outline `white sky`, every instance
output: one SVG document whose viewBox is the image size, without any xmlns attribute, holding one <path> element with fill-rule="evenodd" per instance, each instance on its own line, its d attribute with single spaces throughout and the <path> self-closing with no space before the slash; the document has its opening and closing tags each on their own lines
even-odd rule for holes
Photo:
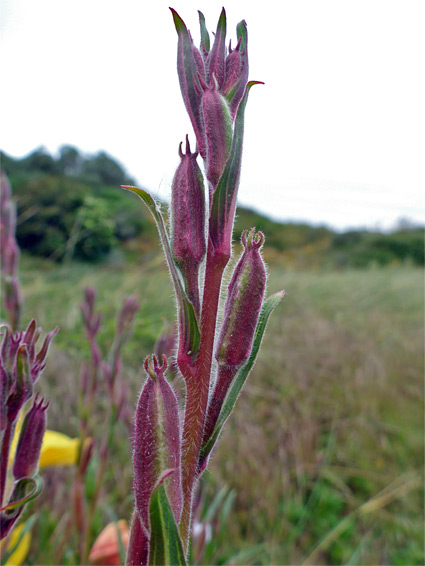
<svg viewBox="0 0 425 566">
<path fill-rule="evenodd" d="M 247 20 L 249 37 L 250 78 L 267 83 L 252 89 L 246 112 L 245 148 L 239 202 L 280 219 L 326 223 L 338 228 L 365 226 L 386 228 L 403 216 L 425 224 L 425 64 L 425 2 L 421 0 L 304 0 L 247 2 L 232 0 L 227 4 L 228 36 L 235 44 L 235 25 L 242 19 Z M 181 98 L 175 66 L 177 39 L 167 1 L 161 0 L 3 0 L 0 7 L 1 55 L 1 99 L 0 148 L 18 158 L 42 145 L 54 153 L 61 144 L 73 145 L 90 154 L 101 149 L 114 156 L 139 183 L 164 198 L 168 196 L 171 179 L 178 162 L 177 145 L 191 129 Z M 215 29 L 222 3 L 211 0 L 178 0 L 172 4 L 191 30 L 197 44 L 199 39 L 197 9 L 204 11 L 210 32 Z"/>
</svg>

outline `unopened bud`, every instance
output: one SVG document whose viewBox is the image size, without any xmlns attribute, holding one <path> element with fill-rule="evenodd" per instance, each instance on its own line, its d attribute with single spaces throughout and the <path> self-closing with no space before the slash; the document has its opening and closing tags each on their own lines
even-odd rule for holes
<svg viewBox="0 0 425 566">
<path fill-rule="evenodd" d="M 196 136 L 199 151 L 202 157 L 205 158 L 205 147 L 200 108 L 201 95 L 201 91 L 198 78 L 200 67 L 199 60 L 194 47 L 192 39 L 185 24 L 175 10 L 170 7 L 178 36 L 177 68 L 182 96 Z"/>
<path fill-rule="evenodd" d="M 232 142 L 232 124 L 229 107 L 226 99 L 213 87 L 209 87 L 204 90 L 202 101 L 202 112 L 204 124 L 206 147 L 206 173 L 208 181 L 211 183 L 212 190 L 214 190 L 222 174 L 229 155 Z"/>
<path fill-rule="evenodd" d="M 220 365 L 239 367 L 248 359 L 251 350 L 254 334 L 263 300 L 266 282 L 266 269 L 260 251 L 264 241 L 264 235 L 259 231 L 256 235 L 254 227 L 249 233 L 247 229 L 242 235 L 243 253 L 234 271 L 228 290 L 228 295 L 216 357 Z"/>
<path fill-rule="evenodd" d="M 147 534 L 149 530 L 149 511 L 150 501 L 153 493 L 166 474 L 168 478 L 165 483 L 165 488 L 176 522 L 179 523 L 182 507 L 181 468 L 180 459 L 180 432 L 178 403 L 173 390 L 164 376 L 167 364 L 165 356 L 161 366 L 155 355 L 151 359 L 148 355 L 144 365 L 148 378 L 141 392 L 136 413 L 134 440 L 134 486 L 136 507 L 143 527 Z"/>
<path fill-rule="evenodd" d="M 172 218 L 172 241 L 174 258 L 179 262 L 199 264 L 201 262 L 206 250 L 205 233 L 205 197 L 202 173 L 196 161 L 197 153 L 191 153 L 188 136 L 186 136 L 186 153 L 183 154 L 180 143 L 179 152 L 181 160 L 173 179 L 171 208 Z"/>
<path fill-rule="evenodd" d="M 14 422 L 25 402 L 32 396 L 33 390 L 33 381 L 31 377 L 31 371 L 27 346 L 23 344 L 20 345 L 16 354 L 14 367 L 13 370 L 13 387 L 7 400 L 7 414 L 10 422 Z"/>
<path fill-rule="evenodd" d="M 133 324 L 135 315 L 140 307 L 139 302 L 134 294 L 125 299 L 123 306 L 121 310 L 118 318 L 117 331 L 117 336 L 120 337 L 125 331 L 129 332 Z"/>
<path fill-rule="evenodd" d="M 25 416 L 20 434 L 13 465 L 13 474 L 16 480 L 26 477 L 32 477 L 37 473 L 39 464 L 40 454 L 43 438 L 46 428 L 46 411 L 49 403 L 44 403 L 44 399 L 38 400 L 38 396 L 36 396 L 33 406 Z"/>
<path fill-rule="evenodd" d="M 226 58 L 225 63 L 225 80 L 221 91 L 229 102 L 232 119 L 234 118 L 239 104 L 243 97 L 248 80 L 249 69 L 247 49 L 247 29 L 246 22 L 243 20 L 238 24 L 237 29 L 238 42 L 236 47 L 233 51 L 229 44 L 229 53 Z"/>
</svg>

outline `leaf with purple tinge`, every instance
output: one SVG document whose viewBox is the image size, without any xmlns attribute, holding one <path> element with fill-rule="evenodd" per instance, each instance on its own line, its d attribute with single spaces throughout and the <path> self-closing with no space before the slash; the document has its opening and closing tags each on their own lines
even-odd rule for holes
<svg viewBox="0 0 425 566">
<path fill-rule="evenodd" d="M 198 11 L 199 16 L 200 30 L 201 39 L 200 50 L 205 60 L 210 50 L 210 39 L 208 31 L 206 27 L 205 18 L 202 12 Z"/>
<path fill-rule="evenodd" d="M 151 195 L 142 189 L 136 187 L 124 185 L 121 187 L 138 195 L 148 208 L 155 220 L 167 263 L 173 282 L 178 306 L 179 318 L 179 328 L 180 346 L 191 358 L 195 357 L 199 349 L 200 339 L 200 333 L 197 319 L 193 305 L 186 295 L 182 284 L 181 277 L 173 258 L 166 228 L 160 209 L 159 205 Z"/>
<path fill-rule="evenodd" d="M 183 546 L 179 533 L 164 486 L 161 484 L 153 494 L 150 506 L 150 519 L 152 527 L 152 534 L 150 544 L 150 559 L 149 561 L 151 565 L 177 566 L 183 566 L 187 564 L 184 553 Z"/>
<path fill-rule="evenodd" d="M 226 39 L 226 13 L 224 8 L 223 8 L 218 22 L 214 42 L 206 62 L 206 80 L 207 84 L 212 84 L 213 78 L 214 76 L 220 89 L 223 84 L 225 71 L 225 61 L 226 47 L 225 43 Z"/>
<path fill-rule="evenodd" d="M 37 475 L 35 478 L 22 478 L 16 481 L 14 484 L 13 490 L 7 505 L 0 510 L 0 539 L 3 539 L 10 531 L 22 512 L 26 504 L 40 494 L 42 487 L 42 479 Z"/>
<path fill-rule="evenodd" d="M 230 256 L 231 250 L 231 238 L 237 198 L 237 194 L 240 176 L 242 157 L 244 122 L 244 114 L 250 88 L 255 84 L 264 84 L 258 81 L 250 81 L 247 85 L 244 96 L 238 108 L 234 128 L 232 145 L 230 154 L 213 196 L 210 219 L 209 230 L 210 237 L 216 252 L 217 253 Z"/>
</svg>

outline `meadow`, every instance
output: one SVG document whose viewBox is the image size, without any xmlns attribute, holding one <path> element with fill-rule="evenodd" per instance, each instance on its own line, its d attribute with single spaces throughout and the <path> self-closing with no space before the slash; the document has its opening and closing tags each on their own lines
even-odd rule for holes
<svg viewBox="0 0 425 566">
<path fill-rule="evenodd" d="M 328 270 L 320 269 L 291 270 L 271 258 L 269 294 L 284 287 L 287 296 L 271 318 L 260 355 L 202 481 L 201 519 L 210 522 L 213 533 L 199 564 L 423 564 L 423 439 L 423 350 L 424 276 L 421 268 L 400 264 L 381 268 Z M 132 507 L 132 471 L 130 441 L 131 417 L 144 376 L 141 366 L 144 356 L 152 351 L 158 335 L 175 316 L 171 285 L 160 252 L 127 250 L 133 260 L 130 264 L 122 253 L 113 254 L 107 263 L 97 265 L 74 262 L 56 264 L 40 258 L 23 256 L 20 271 L 25 296 L 23 321 L 35 316 L 44 330 L 60 325 L 39 388 L 50 401 L 48 427 L 75 437 L 78 433 L 77 410 L 80 366 L 90 356 L 78 306 L 87 285 L 98 289 L 97 309 L 104 314 L 99 343 L 106 349 L 112 338 L 115 316 L 125 296 L 135 293 L 141 302 L 133 332 L 123 352 L 124 373 L 130 385 L 127 421 L 116 426 L 112 455 L 92 527 L 92 539 L 111 519 L 130 519 Z M 44 469 L 44 492 L 31 508 L 38 514 L 28 564 L 53 564 L 70 508 L 71 469 Z M 63 550 L 62 564 L 76 564 L 72 545 Z M 85 487 L 88 497 L 93 489 L 90 480 L 100 462 L 94 457 Z M 100 398 L 95 407 L 101 414 L 102 402 Z"/>
</svg>

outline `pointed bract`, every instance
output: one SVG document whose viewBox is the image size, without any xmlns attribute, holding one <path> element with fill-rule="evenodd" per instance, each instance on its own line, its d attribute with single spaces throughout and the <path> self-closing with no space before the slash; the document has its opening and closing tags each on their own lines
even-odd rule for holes
<svg viewBox="0 0 425 566">
<path fill-rule="evenodd" d="M 207 84 L 212 84 L 213 78 L 214 76 L 220 89 L 223 84 L 225 72 L 225 63 L 226 47 L 225 43 L 226 39 L 226 13 L 224 8 L 223 8 L 218 22 L 214 42 L 207 58 L 206 67 L 206 76 Z"/>
<path fill-rule="evenodd" d="M 238 108 L 234 127 L 232 147 L 223 172 L 220 178 L 216 189 L 213 196 L 209 226 L 209 234 L 216 253 L 230 258 L 231 250 L 231 241 L 240 175 L 242 158 L 243 139 L 244 127 L 244 114 L 250 88 L 255 84 L 263 84 L 252 81 L 248 83 L 243 99 Z"/>
<path fill-rule="evenodd" d="M 206 58 L 210 50 L 210 39 L 208 31 L 205 22 L 205 18 L 202 12 L 198 11 L 199 16 L 200 28 L 201 39 L 200 50 L 204 58 Z"/>
</svg>

